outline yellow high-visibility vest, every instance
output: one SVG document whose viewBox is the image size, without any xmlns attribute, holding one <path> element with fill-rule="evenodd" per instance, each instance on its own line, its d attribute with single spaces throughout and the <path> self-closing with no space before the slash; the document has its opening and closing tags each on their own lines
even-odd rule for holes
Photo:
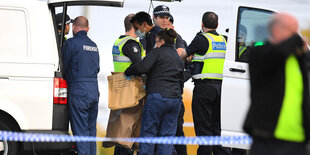
<svg viewBox="0 0 310 155">
<path fill-rule="evenodd" d="M 193 79 L 217 79 L 222 80 L 223 75 L 223 69 L 226 51 L 226 47 L 227 47 L 226 41 L 224 37 L 220 35 L 216 35 L 209 33 L 202 33 L 203 36 L 207 39 L 209 43 L 209 47 L 205 55 L 201 55 L 195 54 L 194 55 L 192 62 L 204 62 L 202 70 L 200 74 L 192 75 Z"/>
<path fill-rule="evenodd" d="M 141 51 L 141 56 L 142 58 L 145 57 L 145 52 L 142 45 L 137 39 L 130 36 L 127 36 L 123 38 L 119 38 L 115 41 L 112 52 L 113 56 L 114 72 L 123 72 L 132 64 L 131 60 L 128 57 L 123 54 L 122 49 L 126 42 L 130 40 L 134 40 L 135 41 L 140 45 Z"/>
</svg>

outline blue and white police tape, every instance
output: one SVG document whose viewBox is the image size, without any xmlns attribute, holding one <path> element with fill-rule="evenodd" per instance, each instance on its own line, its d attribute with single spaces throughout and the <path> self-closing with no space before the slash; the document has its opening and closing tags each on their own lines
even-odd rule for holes
<svg viewBox="0 0 310 155">
<path fill-rule="evenodd" d="M 32 142 L 91 142 L 100 141 L 104 142 L 121 141 L 129 141 L 141 143 L 164 144 L 176 144 L 199 145 L 237 145 L 247 145 L 252 143 L 251 137 L 247 136 L 210 136 L 188 137 L 150 137 L 128 138 L 119 138 L 97 137 L 78 136 L 62 135 L 50 134 L 30 133 L 18 132 L 4 131 L 0 131 L 0 141 L 9 141 Z"/>
</svg>

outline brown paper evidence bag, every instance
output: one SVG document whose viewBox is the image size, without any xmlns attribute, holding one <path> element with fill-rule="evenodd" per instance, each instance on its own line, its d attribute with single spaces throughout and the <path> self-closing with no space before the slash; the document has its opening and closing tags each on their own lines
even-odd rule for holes
<svg viewBox="0 0 310 155">
<path fill-rule="evenodd" d="M 108 123 L 106 137 L 116 138 L 127 137 L 139 137 L 140 131 L 142 111 L 146 93 L 143 85 L 142 78 L 140 77 L 131 78 L 130 80 L 126 79 L 124 73 L 112 72 L 112 75 L 108 76 L 108 87 L 109 91 L 108 102 L 108 106 L 111 110 Z M 126 142 L 116 141 L 114 142 L 103 142 L 103 147 L 111 147 L 115 145 L 121 145 L 126 148 L 137 149 L 139 144 L 131 142 Z"/>
</svg>

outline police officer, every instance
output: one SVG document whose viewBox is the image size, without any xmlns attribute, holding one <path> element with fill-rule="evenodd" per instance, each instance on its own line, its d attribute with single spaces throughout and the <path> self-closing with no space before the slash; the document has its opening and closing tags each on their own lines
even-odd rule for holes
<svg viewBox="0 0 310 155">
<path fill-rule="evenodd" d="M 124 23 L 126 32 L 125 35 L 121 35 L 115 42 L 114 44 L 112 53 L 113 55 L 114 71 L 117 72 L 123 72 L 133 63 L 135 64 L 136 62 L 141 61 L 143 56 L 145 56 L 145 52 L 143 48 L 141 43 L 137 40 L 137 36 L 131 22 L 130 21 L 134 15 L 135 14 L 129 14 L 125 19 Z"/>
<path fill-rule="evenodd" d="M 137 37 L 135 33 L 135 31 L 130 21 L 134 14 L 130 14 L 128 15 L 127 15 L 124 21 L 125 31 L 126 31 L 125 35 L 121 35 L 115 42 L 113 46 L 112 54 L 113 54 L 114 71 L 117 72 L 123 72 L 132 64 L 134 64 L 140 61 L 142 61 L 142 59 L 145 55 L 145 52 L 143 48 L 141 43 L 136 39 Z M 132 155 L 133 151 L 129 149 L 119 146 L 115 146 L 114 154 L 117 155 Z"/>
<path fill-rule="evenodd" d="M 216 32 L 218 25 L 218 16 L 213 12 L 207 12 L 203 14 L 202 23 L 202 32 L 198 33 L 188 47 L 180 55 L 184 58 L 191 55 L 195 55 L 194 56 L 192 61 L 194 66 L 193 75 L 194 82 L 195 86 L 193 91 L 192 110 L 195 132 L 197 136 L 211 136 L 220 135 L 221 131 L 220 120 L 220 106 L 222 78 L 223 68 L 226 50 L 226 41 L 224 37 Z M 198 155 L 225 154 L 230 154 L 230 149 L 219 146 L 199 146 L 197 153 Z"/>
<path fill-rule="evenodd" d="M 153 11 L 153 20 L 155 25 L 158 26 L 163 29 L 166 28 L 168 28 L 169 24 L 170 15 L 170 10 L 168 6 L 162 5 L 158 5 L 160 6 L 155 7 Z"/>
<path fill-rule="evenodd" d="M 158 33 L 161 29 L 159 26 L 153 25 L 151 17 L 148 13 L 144 12 L 139 12 L 135 14 L 135 15 L 131 20 L 131 24 L 132 22 L 134 29 L 135 27 L 135 33 L 141 40 L 142 38 L 141 43 L 142 43 L 147 55 L 155 46 L 155 40 Z"/>
<path fill-rule="evenodd" d="M 247 30 L 245 26 L 241 24 L 240 23 L 238 34 L 238 39 L 237 41 L 239 45 L 239 60 L 243 61 L 247 61 L 248 59 L 248 48 L 245 43 L 247 35 Z"/>
<path fill-rule="evenodd" d="M 170 10 L 168 6 L 162 5 L 160 5 L 156 7 L 155 8 L 153 11 L 153 18 L 154 24 L 162 29 L 169 28 L 175 29 L 174 28 L 173 24 L 174 20 L 173 17 L 170 13 Z M 187 46 L 186 42 L 182 38 L 179 34 L 178 32 L 177 35 L 175 42 L 175 48 L 180 50 L 180 48 L 185 49 Z"/>
<path fill-rule="evenodd" d="M 60 39 L 61 35 L 61 29 L 62 25 L 63 13 L 58 13 L 56 16 L 56 20 L 58 32 L 58 39 Z M 68 15 L 66 13 L 65 20 L 65 28 L 64 32 L 65 31 L 64 35 L 70 34 L 69 33 L 70 29 L 70 24 L 72 21 Z M 64 42 L 68 39 L 64 36 Z"/>
<path fill-rule="evenodd" d="M 180 84 L 183 79 L 184 64 L 173 46 L 174 40 L 176 36 L 176 32 L 172 29 L 160 31 L 156 40 L 157 48 L 153 49 L 143 60 L 129 67 L 125 72 L 126 76 L 146 74 L 147 78 L 146 90 L 147 94 L 147 100 L 145 105 L 143 108 L 140 137 L 172 136 L 174 136 L 177 128 L 177 118 L 179 114 L 181 103 L 181 89 Z M 155 151 L 154 144 L 140 143 L 139 148 L 139 155 L 145 155 L 154 154 Z M 156 155 L 172 155 L 173 145 L 157 145 Z"/>
<path fill-rule="evenodd" d="M 75 18 L 73 24 L 72 28 L 74 37 L 67 40 L 62 49 L 63 55 L 64 72 L 65 78 L 68 83 L 68 96 L 69 112 L 71 127 L 74 135 L 85 136 L 96 136 L 96 123 L 98 111 L 98 105 L 99 95 L 98 86 L 97 75 L 99 71 L 99 55 L 97 45 L 93 41 L 88 38 L 87 33 L 89 29 L 89 26 L 87 18 L 80 16 Z M 78 154 L 85 155 L 96 155 L 96 142 L 76 142 L 77 146 Z"/>
</svg>

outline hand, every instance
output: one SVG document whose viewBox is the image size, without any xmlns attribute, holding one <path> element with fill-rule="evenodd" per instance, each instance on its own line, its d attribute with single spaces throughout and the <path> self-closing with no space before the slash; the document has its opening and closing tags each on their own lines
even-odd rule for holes
<svg viewBox="0 0 310 155">
<path fill-rule="evenodd" d="M 186 61 L 191 62 L 192 58 L 193 60 L 194 55 L 191 55 L 187 57 L 186 60 Z"/>
<path fill-rule="evenodd" d="M 186 52 L 184 48 L 178 48 L 177 51 L 180 57 L 184 60 L 187 56 Z"/>
</svg>

